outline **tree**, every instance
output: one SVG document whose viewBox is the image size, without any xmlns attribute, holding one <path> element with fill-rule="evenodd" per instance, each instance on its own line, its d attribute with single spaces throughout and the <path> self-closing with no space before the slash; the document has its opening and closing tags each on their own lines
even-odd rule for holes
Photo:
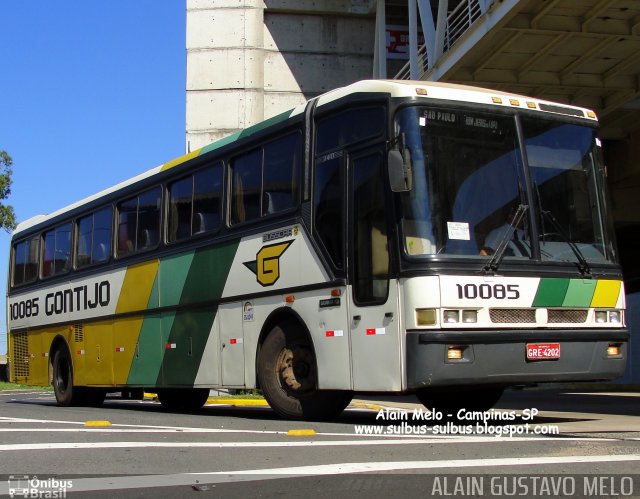
<svg viewBox="0 0 640 499">
<path fill-rule="evenodd" d="M 0 150 L 0 228 L 4 228 L 7 232 L 11 232 L 16 226 L 15 212 L 12 206 L 3 204 L 1 201 L 6 199 L 10 195 L 11 191 L 12 180 L 11 177 L 13 172 L 12 168 L 13 160 L 5 151 Z"/>
</svg>

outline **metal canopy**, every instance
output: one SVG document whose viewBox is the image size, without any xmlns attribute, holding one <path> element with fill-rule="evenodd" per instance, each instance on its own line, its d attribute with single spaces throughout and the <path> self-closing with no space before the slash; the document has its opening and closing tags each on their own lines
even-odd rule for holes
<svg viewBox="0 0 640 499">
<path fill-rule="evenodd" d="M 455 13 L 459 11 L 482 12 L 475 19 L 471 17 L 463 32 L 454 40 L 444 39 L 445 52 L 438 57 L 426 55 L 421 62 L 419 74 L 421 79 L 457 82 L 493 88 L 592 108 L 597 112 L 603 125 L 602 138 L 615 139 L 627 138 L 630 130 L 640 126 L 638 115 L 640 108 L 640 0 L 461 0 L 439 0 L 446 3 L 450 10 L 446 28 L 438 30 L 432 25 L 437 34 L 452 32 Z M 432 9 L 437 10 L 437 0 L 431 0 Z"/>
</svg>

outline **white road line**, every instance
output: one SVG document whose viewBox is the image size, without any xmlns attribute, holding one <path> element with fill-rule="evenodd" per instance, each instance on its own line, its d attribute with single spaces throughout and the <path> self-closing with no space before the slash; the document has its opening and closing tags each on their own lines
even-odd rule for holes
<svg viewBox="0 0 640 499">
<path fill-rule="evenodd" d="M 76 449 L 117 448 L 247 448 L 325 447 L 356 446 L 411 445 L 440 444 L 507 443 L 516 443 L 532 441 L 540 442 L 542 438 L 532 437 L 499 438 L 491 437 L 468 437 L 448 438 L 436 437 L 434 438 L 408 439 L 352 440 L 292 440 L 270 441 L 234 442 L 173 442 L 151 441 L 106 441 L 84 442 L 52 442 L 9 444 L 0 444 L 0 452 Z M 585 441 L 592 442 L 597 439 L 566 438 L 562 442 L 573 441 Z M 611 441 L 617 439 L 598 439 L 600 441 Z M 101 430 L 106 433 L 110 430 Z"/>
<path fill-rule="evenodd" d="M 282 436 L 287 435 L 287 431 L 271 430 L 228 429 L 151 425 L 138 425 L 113 423 L 111 427 L 96 427 L 86 428 L 84 421 L 51 420 L 7 417 L 0 416 L 0 423 L 45 424 L 71 425 L 71 428 L 14 428 L 0 427 L 0 433 L 41 432 L 45 433 L 50 432 L 135 433 L 181 433 L 271 435 Z M 436 443 L 447 441 L 456 443 L 509 442 L 522 442 L 548 440 L 557 441 L 617 441 L 621 439 L 613 437 L 570 437 L 558 439 L 557 436 L 546 436 L 542 435 L 529 437 L 520 436 L 512 437 L 480 436 L 469 435 L 465 437 L 456 435 L 429 436 L 429 442 Z M 352 439 L 371 440 L 403 440 L 425 442 L 425 435 L 394 435 L 357 434 L 353 433 L 339 432 L 316 432 L 317 437 L 347 437 Z"/>
<path fill-rule="evenodd" d="M 185 486 L 199 484 L 216 484 L 247 481 L 315 476 L 339 475 L 378 472 L 390 472 L 411 470 L 424 471 L 446 469 L 454 469 L 458 472 L 470 468 L 497 468 L 502 471 L 502 467 L 535 466 L 561 464 L 575 464 L 613 462 L 631 462 L 640 461 L 640 454 L 628 455 L 595 455 L 503 458 L 459 460 L 343 463 L 268 469 L 221 471 L 201 473 L 187 473 L 163 475 L 121 476 L 77 479 L 71 478 L 72 482 L 71 492 L 147 488 L 174 486 Z M 0 482 L 0 494 L 8 494 L 8 482 Z"/>
</svg>

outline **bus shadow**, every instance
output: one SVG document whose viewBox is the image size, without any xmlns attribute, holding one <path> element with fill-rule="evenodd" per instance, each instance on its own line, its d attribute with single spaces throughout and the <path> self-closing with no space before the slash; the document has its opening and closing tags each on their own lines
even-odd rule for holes
<svg viewBox="0 0 640 499">
<path fill-rule="evenodd" d="M 521 411 L 534 408 L 541 412 L 545 411 L 562 412 L 562 416 L 539 414 L 533 420 L 523 421 L 520 416 L 514 420 L 488 419 L 487 424 L 491 426 L 517 425 L 526 423 L 535 424 L 553 424 L 597 421 L 598 418 L 574 416 L 570 413 L 597 414 L 610 414 L 636 416 L 640 414 L 640 408 L 637 397 L 625 395 L 608 395 L 558 392 L 554 391 L 508 391 L 495 408 L 495 412 Z M 415 427 L 425 425 L 441 424 L 450 421 L 455 424 L 464 424 L 469 422 L 445 416 L 441 421 L 430 420 L 423 416 L 429 412 L 417 405 L 411 408 L 397 406 L 393 403 L 404 401 L 397 397 L 386 397 L 382 402 L 385 406 L 355 403 L 334 419 L 326 421 L 309 421 L 315 423 L 359 425 L 391 425 L 401 423 Z M 207 405 L 197 411 L 169 411 L 163 408 L 160 403 L 148 400 L 138 401 L 108 397 L 100 410 L 114 411 L 122 410 L 146 413 L 226 417 L 251 420 L 286 421 L 268 406 L 242 406 L 215 404 Z M 56 403 L 52 395 L 45 392 L 35 398 L 33 393 L 29 397 L 3 401 L 7 404 L 32 405 L 55 407 Z"/>
<path fill-rule="evenodd" d="M 505 410 L 509 409 L 522 410 L 529 408 L 534 408 L 540 411 L 548 411 L 570 413 L 602 414 L 628 416 L 640 416 L 640 393 L 634 392 L 611 392 L 548 390 L 512 390 L 507 392 L 497 404 L 496 409 Z"/>
</svg>

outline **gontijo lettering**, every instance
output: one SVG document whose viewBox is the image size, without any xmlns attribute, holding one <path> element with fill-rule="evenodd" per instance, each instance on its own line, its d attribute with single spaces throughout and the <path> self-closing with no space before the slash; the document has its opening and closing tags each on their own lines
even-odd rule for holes
<svg viewBox="0 0 640 499">
<path fill-rule="evenodd" d="M 110 282 L 105 280 L 101 282 L 96 282 L 93 286 L 89 285 L 78 286 L 73 288 L 55 291 L 47 294 L 44 298 L 44 311 L 47 316 L 62 314 L 70 312 L 94 309 L 98 307 L 105 307 L 109 305 L 111 297 Z M 14 320 L 31 317 L 38 317 L 41 310 L 40 297 L 36 297 L 14 302 L 10 307 L 10 312 L 11 320 Z"/>
</svg>

